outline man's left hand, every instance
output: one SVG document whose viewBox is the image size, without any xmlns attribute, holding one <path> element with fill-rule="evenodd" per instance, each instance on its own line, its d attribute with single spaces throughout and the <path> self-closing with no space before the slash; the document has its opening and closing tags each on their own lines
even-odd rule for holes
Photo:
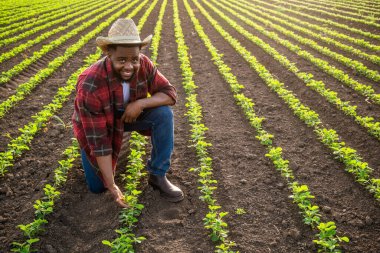
<svg viewBox="0 0 380 253">
<path fill-rule="evenodd" d="M 122 121 L 126 123 L 130 123 L 135 122 L 138 116 L 142 113 L 143 109 L 142 105 L 140 104 L 138 100 L 135 101 L 130 103 L 126 106 L 125 111 L 121 119 Z"/>
</svg>

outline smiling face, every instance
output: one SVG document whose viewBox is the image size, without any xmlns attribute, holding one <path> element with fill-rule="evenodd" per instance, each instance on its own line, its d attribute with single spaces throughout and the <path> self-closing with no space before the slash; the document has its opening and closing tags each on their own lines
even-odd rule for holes
<svg viewBox="0 0 380 253">
<path fill-rule="evenodd" d="M 123 80 L 127 81 L 131 79 L 134 74 L 138 72 L 140 65 L 140 61 L 139 57 L 140 51 L 140 47 L 138 46 L 129 47 L 121 46 L 110 46 L 108 49 L 108 55 L 111 60 L 114 72 Z"/>
</svg>

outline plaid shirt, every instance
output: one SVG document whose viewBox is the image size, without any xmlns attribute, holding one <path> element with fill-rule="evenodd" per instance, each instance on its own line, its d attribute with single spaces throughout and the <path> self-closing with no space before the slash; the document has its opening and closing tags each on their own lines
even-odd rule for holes
<svg viewBox="0 0 380 253">
<path fill-rule="evenodd" d="M 84 149 L 90 162 L 97 168 L 96 157 L 112 154 L 112 166 L 114 170 L 122 144 L 122 140 L 124 129 L 124 124 L 119 117 L 115 117 L 116 110 L 124 110 L 123 93 L 122 81 L 114 74 L 111 61 L 108 57 L 104 57 L 84 71 L 79 77 L 76 88 L 75 108 L 72 118 L 74 134 L 78 141 L 81 149 Z M 130 102 L 147 97 L 148 93 L 152 95 L 158 92 L 162 92 L 166 94 L 176 101 L 176 90 L 169 82 L 156 68 L 147 56 L 140 54 L 140 68 L 129 81 L 130 85 Z"/>
</svg>

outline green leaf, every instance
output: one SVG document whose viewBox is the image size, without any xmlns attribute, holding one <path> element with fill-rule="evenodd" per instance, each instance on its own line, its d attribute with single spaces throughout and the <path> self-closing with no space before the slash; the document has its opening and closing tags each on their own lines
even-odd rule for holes
<svg viewBox="0 0 380 253">
<path fill-rule="evenodd" d="M 110 241 L 106 240 L 102 240 L 102 244 L 112 247 L 112 245 Z"/>
</svg>

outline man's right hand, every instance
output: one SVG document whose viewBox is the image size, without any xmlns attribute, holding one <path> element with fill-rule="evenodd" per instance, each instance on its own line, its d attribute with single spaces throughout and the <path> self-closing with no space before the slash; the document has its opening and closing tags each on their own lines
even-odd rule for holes
<svg viewBox="0 0 380 253">
<path fill-rule="evenodd" d="M 116 184 L 112 184 L 108 189 L 115 199 L 118 205 L 124 208 L 128 208 L 129 207 L 125 202 L 124 196 L 122 192 L 121 192 L 119 188 Z"/>
</svg>

